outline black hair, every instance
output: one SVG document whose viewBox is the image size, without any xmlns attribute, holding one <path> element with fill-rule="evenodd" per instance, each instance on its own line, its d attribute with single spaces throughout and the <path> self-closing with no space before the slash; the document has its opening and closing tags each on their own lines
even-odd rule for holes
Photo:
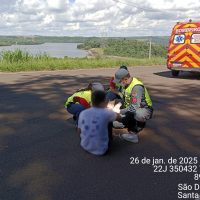
<svg viewBox="0 0 200 200">
<path fill-rule="evenodd" d="M 123 66 L 120 67 L 120 69 L 124 69 L 128 71 L 128 68 L 127 67 L 123 65 Z"/>
<path fill-rule="evenodd" d="M 92 90 L 92 83 L 91 83 L 86 87 L 78 90 L 75 92 L 79 92 Z"/>
<path fill-rule="evenodd" d="M 99 91 L 94 91 L 92 94 L 91 101 L 92 99 L 92 105 L 95 106 L 99 106 L 100 104 L 101 103 L 105 101 L 107 95 L 106 92 L 98 90 Z"/>
</svg>

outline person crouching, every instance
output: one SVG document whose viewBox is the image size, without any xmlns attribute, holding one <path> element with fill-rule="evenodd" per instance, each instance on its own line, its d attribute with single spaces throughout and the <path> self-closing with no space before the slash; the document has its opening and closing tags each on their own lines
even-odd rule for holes
<svg viewBox="0 0 200 200">
<path fill-rule="evenodd" d="M 68 99 L 65 105 L 65 107 L 70 114 L 73 114 L 73 118 L 75 122 L 76 120 L 76 127 L 77 125 L 79 116 L 82 111 L 91 107 L 91 98 L 92 92 L 100 90 L 100 91 L 104 91 L 104 88 L 102 84 L 98 82 L 93 82 L 95 83 L 90 83 L 87 87 L 80 89 L 70 97 Z"/>
</svg>

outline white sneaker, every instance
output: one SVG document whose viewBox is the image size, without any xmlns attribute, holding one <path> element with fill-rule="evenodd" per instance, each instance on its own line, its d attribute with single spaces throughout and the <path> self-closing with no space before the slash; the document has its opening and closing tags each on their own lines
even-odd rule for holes
<svg viewBox="0 0 200 200">
<path fill-rule="evenodd" d="M 128 133 L 130 134 L 123 134 L 122 137 L 123 139 L 134 143 L 138 143 L 138 136 L 137 135 L 133 133 Z"/>
</svg>

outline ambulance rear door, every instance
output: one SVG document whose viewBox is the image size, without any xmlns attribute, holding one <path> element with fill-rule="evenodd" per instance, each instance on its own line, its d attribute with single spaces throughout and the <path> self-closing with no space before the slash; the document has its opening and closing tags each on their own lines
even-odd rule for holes
<svg viewBox="0 0 200 200">
<path fill-rule="evenodd" d="M 198 70 L 196 71 L 200 70 L 200 32 L 198 33 L 193 33 L 191 32 L 187 34 L 189 35 L 189 36 L 187 40 L 188 45 L 187 46 L 186 64 L 188 67 L 195 68 Z"/>
<path fill-rule="evenodd" d="M 187 35 L 189 34 L 185 33 L 180 33 L 182 34 L 174 34 L 172 37 L 171 44 L 169 50 L 169 63 L 170 63 L 172 67 L 183 67 L 184 63 L 185 64 L 187 52 Z"/>
</svg>

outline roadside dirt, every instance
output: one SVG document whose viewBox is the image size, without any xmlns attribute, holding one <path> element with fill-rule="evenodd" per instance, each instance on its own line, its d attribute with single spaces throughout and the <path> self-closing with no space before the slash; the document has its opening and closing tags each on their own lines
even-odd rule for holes
<svg viewBox="0 0 200 200">
<path fill-rule="evenodd" d="M 100 57 L 104 58 L 109 57 L 107 58 L 118 59 L 127 59 L 136 60 L 134 58 L 124 57 L 109 55 L 104 55 L 98 52 L 93 49 L 89 49 L 91 50 L 85 50 L 88 52 L 87 56 L 94 57 L 100 56 Z"/>
</svg>

